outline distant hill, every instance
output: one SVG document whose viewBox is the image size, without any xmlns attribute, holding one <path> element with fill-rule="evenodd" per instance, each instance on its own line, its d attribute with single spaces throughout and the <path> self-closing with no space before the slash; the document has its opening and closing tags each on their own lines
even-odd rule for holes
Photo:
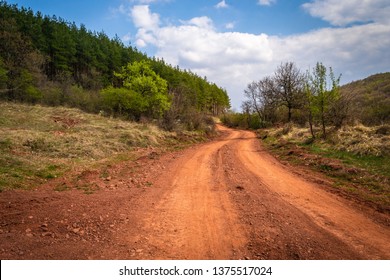
<svg viewBox="0 0 390 280">
<path fill-rule="evenodd" d="M 386 123 L 390 124 L 390 72 L 372 75 L 364 79 L 352 82 L 341 87 L 341 93 L 349 98 L 351 107 L 352 116 L 356 119 L 360 120 L 363 124 L 370 125 L 378 125 Z"/>
</svg>

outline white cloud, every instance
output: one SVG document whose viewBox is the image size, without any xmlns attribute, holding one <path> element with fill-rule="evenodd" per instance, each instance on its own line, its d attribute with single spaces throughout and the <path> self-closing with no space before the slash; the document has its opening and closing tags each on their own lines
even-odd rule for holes
<svg viewBox="0 0 390 280">
<path fill-rule="evenodd" d="M 306 3 L 301 6 L 314 17 L 318 17 L 336 26 L 343 26 L 359 22 L 377 22 L 390 23 L 390 2 L 387 0 L 345 0 L 342 1 L 338 0 L 315 0 L 314 2 Z"/>
<path fill-rule="evenodd" d="M 122 4 L 120 5 L 116 8 L 111 8 L 109 9 L 110 13 L 110 17 L 112 17 L 114 18 L 118 16 L 119 15 L 128 15 L 129 11 L 129 9 L 124 5 Z"/>
<path fill-rule="evenodd" d="M 141 28 L 147 30 L 155 30 L 158 28 L 160 20 L 159 19 L 159 15 L 155 13 L 151 13 L 148 5 L 136 5 L 138 6 L 134 6 L 131 10 L 131 16 L 135 25 L 137 28 Z"/>
<path fill-rule="evenodd" d="M 201 28 L 208 29 L 214 29 L 213 23 L 211 19 L 210 18 L 206 16 L 201 16 L 203 17 L 197 17 L 193 18 L 188 21 L 182 21 L 180 22 L 184 25 L 193 25 Z"/>
<path fill-rule="evenodd" d="M 227 29 L 234 29 L 235 25 L 235 22 L 230 22 L 226 24 L 225 27 Z"/>
<path fill-rule="evenodd" d="M 327 66 L 332 66 L 336 74 L 343 73 L 342 82 L 359 79 L 374 73 L 389 71 L 390 55 L 388 51 L 390 44 L 390 25 L 377 22 L 349 27 L 325 28 L 302 34 L 287 36 L 269 36 L 265 34 L 254 34 L 234 32 L 219 32 L 215 27 L 212 20 L 207 17 L 198 17 L 183 21 L 176 25 L 165 25 L 160 22 L 159 15 L 152 13 L 147 6 L 137 6 L 132 9 L 133 20 L 138 29 L 136 39 L 137 46 L 142 48 L 151 45 L 157 49 L 155 55 L 174 65 L 191 70 L 226 88 L 231 97 L 232 103 L 235 108 L 239 108 L 243 97 L 242 93 L 248 83 L 273 73 L 276 67 L 283 61 L 294 61 L 303 70 L 313 67 L 317 61 L 321 61 Z"/>
<path fill-rule="evenodd" d="M 225 0 L 222 0 L 222 1 L 215 5 L 215 8 L 219 9 L 222 8 L 227 8 L 229 7 Z"/>
<path fill-rule="evenodd" d="M 258 5 L 266 6 L 270 6 L 275 3 L 276 3 L 276 0 L 258 0 Z"/>
</svg>

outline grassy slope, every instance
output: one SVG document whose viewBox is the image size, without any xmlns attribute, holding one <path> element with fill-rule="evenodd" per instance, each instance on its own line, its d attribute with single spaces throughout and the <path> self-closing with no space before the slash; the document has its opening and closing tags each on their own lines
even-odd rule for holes
<svg viewBox="0 0 390 280">
<path fill-rule="evenodd" d="M 390 72 L 385 73 L 381 73 L 370 76 L 364 79 L 352 82 L 341 87 L 341 92 L 348 92 L 346 91 L 352 92 L 358 96 L 363 96 L 367 94 L 388 94 L 390 91 Z"/>
<path fill-rule="evenodd" d="M 332 178 L 333 182 L 332 186 L 338 191 L 341 191 L 347 195 L 371 204 L 381 211 L 390 212 L 390 126 L 387 130 L 382 128 L 387 126 L 367 128 L 361 125 L 354 127 L 347 127 L 340 131 L 333 134 L 331 138 L 326 141 L 317 139 L 314 143 L 307 141 L 310 137 L 308 129 L 303 129 L 292 127 L 287 127 L 276 129 L 264 130 L 260 132 L 260 137 L 264 138 L 264 142 L 269 149 L 281 159 L 287 161 L 291 164 L 299 166 L 303 166 L 322 173 Z"/>
<path fill-rule="evenodd" d="M 179 147 L 185 142 L 190 142 L 204 140 L 203 136 L 199 133 L 192 133 L 188 132 L 179 134 L 172 132 L 163 131 L 153 125 L 133 123 L 85 113 L 79 110 L 60 107 L 48 107 L 24 105 L 11 103 L 0 103 L 0 191 L 17 188 L 29 189 L 38 185 L 46 180 L 60 176 L 66 172 L 91 167 L 98 167 L 111 162 L 135 158 L 135 150 L 139 148 L 153 147 L 165 149 Z"/>
<path fill-rule="evenodd" d="M 371 125 L 375 124 L 388 123 L 390 120 L 390 72 L 384 73 L 373 75 L 364 79 L 350 83 L 341 87 L 341 93 L 348 96 L 351 106 L 351 113 L 365 124 Z"/>
</svg>

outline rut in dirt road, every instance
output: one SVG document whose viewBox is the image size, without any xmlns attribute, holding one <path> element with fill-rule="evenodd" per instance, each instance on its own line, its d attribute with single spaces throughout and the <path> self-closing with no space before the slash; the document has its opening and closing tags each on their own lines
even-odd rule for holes
<svg viewBox="0 0 390 280">
<path fill-rule="evenodd" d="M 266 153 L 262 152 L 259 142 L 251 132 L 231 130 L 220 126 L 224 138 L 184 152 L 181 157 L 174 161 L 154 183 L 156 187 L 165 189 L 163 194 L 142 217 L 136 234 L 128 234 L 125 238 L 128 244 L 140 247 L 137 251 L 141 253 L 132 257 L 140 259 L 311 259 L 390 259 L 390 232 L 388 227 L 375 223 L 351 206 L 343 199 L 325 191 L 315 184 L 297 176 Z"/>
<path fill-rule="evenodd" d="M 52 180 L 32 191 L 16 190 L 0 192 L 0 259 L 232 259 L 390 259 L 390 239 L 389 216 L 385 213 L 380 214 L 369 208 L 328 191 L 332 187 L 309 172 L 304 177 L 290 167 L 283 165 L 263 149 L 261 143 L 252 132 L 235 130 L 219 126 L 220 135 L 218 139 L 180 151 L 159 154 L 152 149 L 140 150 L 138 160 L 121 162 L 103 171 L 111 176 L 107 179 L 101 178 L 102 170 L 88 170 Z M 93 193 L 87 195 L 80 190 L 79 185 L 94 189 Z M 58 191 L 58 186 L 70 187 L 65 191 Z"/>
<path fill-rule="evenodd" d="M 228 140 L 204 146 L 177 163 L 177 168 L 173 168 L 167 178 L 161 178 L 160 183 L 162 187 L 170 186 L 171 190 L 156 206 L 149 214 L 145 222 L 145 230 L 152 233 L 152 240 L 148 241 L 155 246 L 160 246 L 162 255 L 157 254 L 154 258 L 187 259 L 223 259 L 238 258 L 239 251 L 245 244 L 246 239 L 237 219 L 236 212 L 231 203 L 224 181 L 222 162 L 216 157 L 219 150 Z"/>
</svg>

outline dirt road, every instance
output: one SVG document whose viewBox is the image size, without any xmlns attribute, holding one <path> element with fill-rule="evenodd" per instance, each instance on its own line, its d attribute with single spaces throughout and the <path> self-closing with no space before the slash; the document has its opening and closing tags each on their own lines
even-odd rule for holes
<svg viewBox="0 0 390 280">
<path fill-rule="evenodd" d="M 38 188 L 35 192 L 17 191 L 0 193 L 1 232 L 0 239 L 3 248 L 0 254 L 1 259 L 215 259 L 390 259 L 390 229 L 387 215 L 378 222 L 371 211 L 328 191 L 325 181 L 316 179 L 313 174 L 299 175 L 290 168 L 283 165 L 263 150 L 259 141 L 252 132 L 233 130 L 218 126 L 221 133 L 220 139 L 179 152 L 162 155 L 151 152 L 134 163 L 119 164 L 106 171 L 112 176 L 103 180 L 98 172 L 82 173 L 75 182 L 70 179 L 62 179 Z M 61 192 L 54 192 L 53 188 L 59 184 L 72 184 L 88 183 L 98 187 L 93 194 L 85 195 L 76 188 Z"/>
</svg>

